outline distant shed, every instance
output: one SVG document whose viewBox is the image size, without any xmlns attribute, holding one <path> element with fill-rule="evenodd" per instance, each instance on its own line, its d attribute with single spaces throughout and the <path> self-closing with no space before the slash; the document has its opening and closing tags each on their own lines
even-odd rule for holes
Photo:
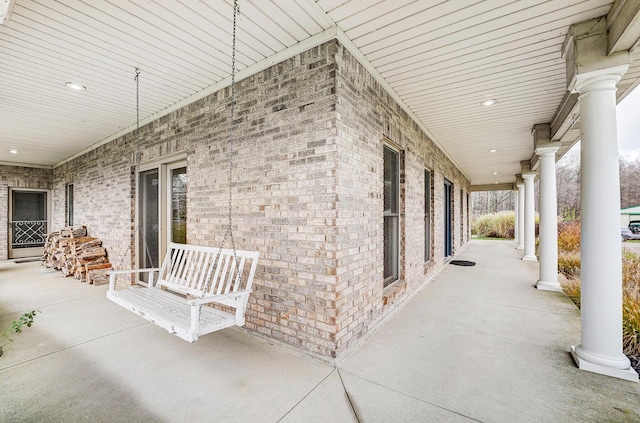
<svg viewBox="0 0 640 423">
<path fill-rule="evenodd" d="M 640 204 L 635 206 L 629 207 L 621 209 L 621 227 L 627 227 L 630 221 L 636 220 L 640 220 Z"/>
</svg>

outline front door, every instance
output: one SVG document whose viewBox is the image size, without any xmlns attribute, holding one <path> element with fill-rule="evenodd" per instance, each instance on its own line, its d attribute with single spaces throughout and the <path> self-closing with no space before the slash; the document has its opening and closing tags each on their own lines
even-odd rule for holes
<svg viewBox="0 0 640 423">
<path fill-rule="evenodd" d="M 48 229 L 48 191 L 34 190 L 11 189 L 10 194 L 10 203 L 9 258 L 16 258 L 42 256 L 44 243 Z"/>
<path fill-rule="evenodd" d="M 444 182 L 444 254 L 445 258 L 449 257 L 453 254 L 453 250 L 452 246 L 453 242 L 452 235 L 453 235 L 452 228 L 453 213 L 452 208 L 452 203 L 453 199 L 452 194 L 452 183 L 446 179 Z"/>
</svg>

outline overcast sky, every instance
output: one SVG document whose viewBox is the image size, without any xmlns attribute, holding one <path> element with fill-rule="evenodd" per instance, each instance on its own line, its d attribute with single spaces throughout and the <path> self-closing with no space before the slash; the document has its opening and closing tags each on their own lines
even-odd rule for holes
<svg viewBox="0 0 640 423">
<path fill-rule="evenodd" d="M 632 154 L 636 155 L 640 154 L 640 87 L 636 87 L 623 101 L 618 104 L 617 109 L 618 138 L 619 154 L 624 155 Z"/>
</svg>

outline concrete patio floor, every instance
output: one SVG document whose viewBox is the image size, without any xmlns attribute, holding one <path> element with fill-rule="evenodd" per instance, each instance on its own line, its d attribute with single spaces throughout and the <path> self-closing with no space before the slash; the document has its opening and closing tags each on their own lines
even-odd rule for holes
<svg viewBox="0 0 640 423">
<path fill-rule="evenodd" d="M 0 357 L 0 422 L 12 422 L 438 422 L 640 422 L 640 385 L 578 370 L 569 355 L 569 347 L 580 342 L 580 313 L 563 294 L 535 290 L 538 263 L 521 261 L 512 241 L 473 241 L 459 258 L 478 262 L 475 267 L 448 266 L 380 326 L 360 347 L 335 367 L 241 330 L 229 329 L 206 336 L 191 345 L 106 300 L 106 286 L 89 286 L 33 263 L 0 262 L 0 328 L 4 329 L 25 310 L 40 309 L 34 324 L 4 347 L 4 356 Z"/>
</svg>

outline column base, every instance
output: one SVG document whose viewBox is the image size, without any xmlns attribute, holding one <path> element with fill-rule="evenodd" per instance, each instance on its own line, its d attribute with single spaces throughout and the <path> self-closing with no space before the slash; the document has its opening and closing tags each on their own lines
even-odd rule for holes
<svg viewBox="0 0 640 423">
<path fill-rule="evenodd" d="M 559 292 L 563 292 L 562 288 L 558 281 L 545 281 L 539 280 L 535 285 L 537 289 L 547 291 Z"/>
<path fill-rule="evenodd" d="M 516 249 L 519 250 L 524 250 L 524 245 L 520 244 L 518 245 L 517 245 Z"/>
<path fill-rule="evenodd" d="M 621 379 L 633 382 L 639 382 L 639 378 L 638 374 L 634 369 L 630 367 L 627 369 L 620 369 L 590 362 L 583 358 L 579 357 L 576 351 L 577 346 L 571 346 L 571 354 L 576 364 L 579 369 L 591 372 Z"/>
<path fill-rule="evenodd" d="M 536 262 L 538 261 L 536 256 L 534 255 L 524 255 L 522 258 L 523 261 L 532 261 Z"/>
</svg>

